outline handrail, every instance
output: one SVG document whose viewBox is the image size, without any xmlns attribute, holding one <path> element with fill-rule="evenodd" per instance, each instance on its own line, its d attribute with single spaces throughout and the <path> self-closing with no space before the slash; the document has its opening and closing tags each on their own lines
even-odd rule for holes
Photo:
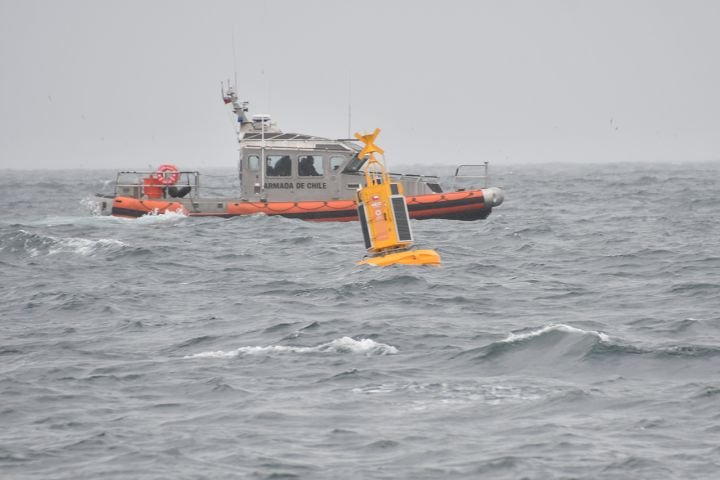
<svg viewBox="0 0 720 480">
<path fill-rule="evenodd" d="M 465 164 L 459 165 L 456 169 L 454 177 L 456 178 L 479 179 L 483 179 L 483 187 L 487 189 L 489 182 L 489 162 L 486 161 L 482 164 Z M 464 167 L 480 167 L 484 169 L 484 175 L 459 175 L 460 170 Z"/>
<path fill-rule="evenodd" d="M 147 195 L 145 189 L 149 186 L 144 184 L 143 179 L 151 176 L 155 174 L 156 170 L 123 170 L 117 172 L 116 178 L 114 186 L 115 196 L 128 195 L 139 198 L 143 198 Z M 188 198 L 193 199 L 199 197 L 200 185 L 200 172 L 196 170 L 185 170 L 183 171 L 178 171 L 178 182 L 172 185 L 154 185 L 155 188 L 159 188 L 167 192 L 170 187 L 180 186 L 191 187 Z M 128 175 L 135 177 L 131 179 L 123 179 L 122 177 Z M 121 188 L 126 190 L 120 193 Z"/>
<path fill-rule="evenodd" d="M 410 179 L 415 180 L 418 184 L 422 181 L 427 181 L 434 180 L 436 183 L 439 179 L 439 177 L 435 175 L 431 175 L 409 174 L 404 174 L 390 173 L 389 175 L 392 177 L 402 179 L 402 180 L 406 179 Z"/>
</svg>

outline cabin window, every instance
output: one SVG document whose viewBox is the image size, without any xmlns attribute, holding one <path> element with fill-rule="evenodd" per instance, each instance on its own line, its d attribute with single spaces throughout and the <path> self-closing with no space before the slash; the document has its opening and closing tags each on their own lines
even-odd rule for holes
<svg viewBox="0 0 720 480">
<path fill-rule="evenodd" d="M 323 157 L 318 155 L 301 155 L 298 159 L 298 176 L 324 176 Z"/>
<path fill-rule="evenodd" d="M 255 155 L 252 155 L 248 157 L 248 169 L 251 171 L 259 171 L 260 161 L 259 157 Z"/>
<path fill-rule="evenodd" d="M 266 157 L 266 175 L 271 176 L 291 176 L 291 168 L 292 164 L 290 156 L 286 155 L 270 155 Z"/>
<path fill-rule="evenodd" d="M 331 174 L 332 173 L 337 173 L 341 170 L 340 169 L 346 160 L 345 157 L 339 156 L 334 156 L 330 158 L 329 166 Z"/>
</svg>

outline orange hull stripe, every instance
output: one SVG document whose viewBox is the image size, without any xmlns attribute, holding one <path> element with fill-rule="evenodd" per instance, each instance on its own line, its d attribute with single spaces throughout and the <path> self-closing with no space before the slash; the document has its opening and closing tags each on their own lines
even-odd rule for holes
<svg viewBox="0 0 720 480">
<path fill-rule="evenodd" d="M 216 213 L 190 212 L 179 202 L 160 200 L 143 200 L 126 197 L 116 197 L 113 202 L 113 208 L 118 210 L 118 216 L 132 216 L 127 212 L 149 213 L 157 210 L 160 213 L 181 211 L 191 216 L 232 216 L 257 214 L 302 216 L 308 214 L 307 220 L 316 221 L 350 221 L 357 220 L 357 205 L 355 201 L 349 200 L 328 201 L 284 202 L 228 202 L 225 211 Z M 485 208 L 481 190 L 462 192 L 455 192 L 406 197 L 411 218 L 424 218 L 447 214 L 461 213 Z M 336 212 L 338 213 L 352 211 L 352 215 L 348 214 L 343 216 L 313 217 L 313 213 L 318 214 Z M 471 204 L 459 205 L 451 205 L 452 202 L 466 200 L 473 199 Z M 451 204 L 443 207 L 444 203 Z"/>
</svg>

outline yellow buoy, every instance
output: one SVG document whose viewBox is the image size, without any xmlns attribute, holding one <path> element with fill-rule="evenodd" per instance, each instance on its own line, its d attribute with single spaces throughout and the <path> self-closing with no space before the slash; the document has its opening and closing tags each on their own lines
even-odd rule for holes
<svg viewBox="0 0 720 480">
<path fill-rule="evenodd" d="M 384 154 L 383 150 L 373 143 L 381 130 L 377 127 L 372 134 L 362 135 L 356 132 L 355 137 L 366 144 L 357 158 L 369 157 L 364 170 L 365 176 L 365 186 L 358 189 L 358 213 L 369 258 L 358 263 L 382 266 L 397 264 L 420 265 L 430 264 L 435 265 L 440 264 L 440 256 L 434 250 L 412 250 L 413 238 L 402 184 L 392 182 L 382 163 L 375 157 L 375 153 Z"/>
</svg>

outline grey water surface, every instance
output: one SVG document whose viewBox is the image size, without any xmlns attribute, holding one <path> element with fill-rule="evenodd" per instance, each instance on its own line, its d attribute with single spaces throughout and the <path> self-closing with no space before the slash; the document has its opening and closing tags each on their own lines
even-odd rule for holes
<svg viewBox="0 0 720 480">
<path fill-rule="evenodd" d="M 443 266 L 374 268 L 355 264 L 365 254 L 358 223 L 315 223 L 259 216 L 219 219 L 161 215 L 132 220 L 92 216 L 90 198 L 114 177 L 107 171 L 3 172 L 0 178 L 0 475 L 2 479 L 285 479 L 397 479 L 526 478 L 639 479 L 717 478 L 720 456 L 720 168 L 717 164 L 494 166 L 493 184 L 505 187 L 507 201 L 483 222 L 411 221 L 418 246 L 438 250 Z"/>
</svg>

